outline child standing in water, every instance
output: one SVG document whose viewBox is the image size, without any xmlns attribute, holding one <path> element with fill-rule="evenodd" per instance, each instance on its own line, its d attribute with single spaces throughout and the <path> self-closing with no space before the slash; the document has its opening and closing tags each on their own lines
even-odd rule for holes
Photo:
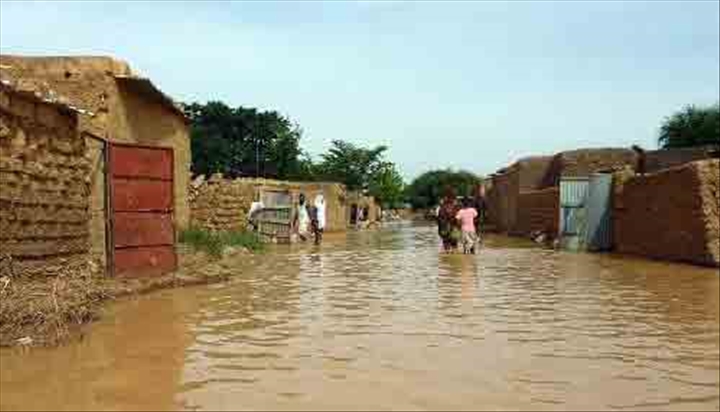
<svg viewBox="0 0 720 412">
<path fill-rule="evenodd" d="M 468 198 L 463 198 L 463 207 L 457 214 L 455 218 L 461 222 L 463 253 L 467 254 L 470 253 L 475 254 L 477 240 L 477 236 L 475 224 L 475 219 L 478 215 L 477 211 L 472 205 L 472 201 Z"/>
</svg>

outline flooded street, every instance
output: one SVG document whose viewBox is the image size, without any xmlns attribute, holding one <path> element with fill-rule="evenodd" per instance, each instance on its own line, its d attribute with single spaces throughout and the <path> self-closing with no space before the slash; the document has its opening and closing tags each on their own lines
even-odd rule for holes
<svg viewBox="0 0 720 412">
<path fill-rule="evenodd" d="M 716 270 L 599 255 L 560 253 L 501 237 L 492 237 L 477 256 L 441 256 L 434 227 L 408 226 L 328 236 L 323 246 L 277 247 L 246 262 L 228 262 L 228 270 L 240 272 L 234 280 L 225 284 L 165 291 L 111 305 L 101 320 L 90 327 L 84 339 L 61 348 L 33 350 L 26 354 L 17 349 L 0 351 L 0 409 L 88 410 L 109 409 L 324 409 L 424 409 L 441 410 L 494 409 L 577 409 L 717 410 L 720 406 L 720 278 Z"/>
</svg>

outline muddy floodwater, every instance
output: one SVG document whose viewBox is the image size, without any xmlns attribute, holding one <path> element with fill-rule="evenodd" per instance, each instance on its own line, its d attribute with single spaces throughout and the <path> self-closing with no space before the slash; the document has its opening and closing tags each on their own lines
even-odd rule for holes
<svg viewBox="0 0 720 412">
<path fill-rule="evenodd" d="M 133 409 L 297 409 L 310 410 L 425 409 L 440 410 L 493 409 L 581 409 L 716 410 L 720 407 L 720 277 L 716 270 L 601 255 L 562 253 L 538 248 L 521 241 L 492 236 L 477 256 L 439 255 L 435 228 L 402 224 L 394 228 L 328 236 L 323 246 L 274 247 L 263 255 L 227 263 L 227 270 L 239 273 L 233 281 L 224 284 L 164 291 L 110 305 L 101 320 L 87 329 L 84 339 L 56 349 L 0 350 L 0 409 L 128 410 Z"/>
</svg>

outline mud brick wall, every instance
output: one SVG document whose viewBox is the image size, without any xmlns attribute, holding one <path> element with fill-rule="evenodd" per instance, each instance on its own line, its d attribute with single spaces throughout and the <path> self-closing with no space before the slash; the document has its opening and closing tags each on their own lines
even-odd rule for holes
<svg viewBox="0 0 720 412">
<path fill-rule="evenodd" d="M 557 186 L 562 176 L 576 177 L 581 176 L 588 176 L 595 172 L 607 170 L 620 169 L 626 166 L 634 166 L 636 161 L 636 155 L 632 150 L 619 148 L 606 148 L 602 149 L 582 149 L 562 152 L 557 154 L 553 157 L 541 186 L 538 188 L 544 188 Z"/>
<path fill-rule="evenodd" d="M 720 266 L 720 191 L 719 186 L 720 160 L 712 159 L 689 163 L 683 166 L 644 176 L 633 176 L 628 172 L 616 174 L 615 198 L 613 215 L 615 236 L 615 247 L 618 252 L 641 255 L 659 259 L 690 262 L 703 265 Z"/>
<path fill-rule="evenodd" d="M 494 226 L 495 230 L 499 232 L 505 232 L 508 228 L 508 204 L 509 182 L 508 173 L 492 176 L 492 184 L 490 188 L 486 193 L 488 206 L 487 214 L 488 224 Z"/>
<path fill-rule="evenodd" d="M 19 79 L 36 89 L 49 89 L 68 99 L 75 105 L 92 112 L 93 116 L 82 116 L 79 121 L 79 130 L 112 142 L 133 143 L 150 146 L 172 148 L 174 159 L 174 218 L 177 229 L 188 226 L 190 212 L 187 198 L 191 163 L 189 129 L 183 118 L 158 101 L 156 94 L 147 92 L 148 86 L 141 82 L 119 81 L 116 76 L 133 77 L 133 72 L 128 63 L 111 57 L 91 56 L 60 56 L 37 57 L 0 55 L 0 64 L 5 68 L 1 71 L 8 77 Z M 102 189 L 102 185 L 93 185 L 93 189 Z"/>
<path fill-rule="evenodd" d="M 191 226 L 214 231 L 241 231 L 246 229 L 247 214 L 255 193 L 254 186 L 245 184 L 240 180 L 227 180 L 219 176 L 214 176 L 198 187 L 191 187 L 190 206 Z"/>
<path fill-rule="evenodd" d="M 517 223 L 515 228 L 513 234 L 525 236 L 537 231 L 544 233 L 552 238 L 556 236 L 558 231 L 559 209 L 559 188 L 549 188 L 547 189 L 521 192 L 518 197 L 518 212 Z"/>
<path fill-rule="evenodd" d="M 676 148 L 672 149 L 665 149 L 646 152 L 646 170 L 648 173 L 661 171 L 665 169 L 682 165 L 693 161 L 704 160 L 711 157 L 706 148 Z"/>
<path fill-rule="evenodd" d="M 542 188 L 547 174 L 550 170 L 552 164 L 553 158 L 552 156 L 538 156 L 536 157 L 530 157 L 519 160 L 515 166 L 519 174 L 517 184 L 520 191 L 527 191 L 536 190 Z"/>
<path fill-rule="evenodd" d="M 31 95 L 18 93 L 9 87 L 0 87 L 0 251 L 14 260 L 13 271 L 43 273 L 56 271 L 87 260 L 89 247 L 89 163 L 86 157 L 86 143 L 77 131 L 77 116 L 69 110 L 61 110 L 58 106 L 45 103 Z"/>
<path fill-rule="evenodd" d="M 347 196 L 344 185 L 333 183 L 325 183 L 293 182 L 263 179 L 225 179 L 219 174 L 213 176 L 206 181 L 198 179 L 195 184 L 191 183 L 189 190 L 191 226 L 217 231 L 236 230 L 246 230 L 247 214 L 256 193 L 264 191 L 287 191 L 291 195 L 293 203 L 297 202 L 300 193 L 304 194 L 309 202 L 313 201 L 316 195 L 322 193 L 326 202 L 326 231 L 332 231 L 345 230 L 347 226 L 346 206 Z"/>
</svg>

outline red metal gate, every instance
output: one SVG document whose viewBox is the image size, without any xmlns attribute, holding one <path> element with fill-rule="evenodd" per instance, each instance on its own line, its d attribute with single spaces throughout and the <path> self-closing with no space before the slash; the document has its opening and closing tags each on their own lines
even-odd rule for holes
<svg viewBox="0 0 720 412">
<path fill-rule="evenodd" d="M 175 238 L 173 220 L 174 195 L 173 190 L 173 153 L 171 149 L 129 145 L 113 143 L 109 145 L 109 159 L 110 213 L 111 265 L 113 274 L 119 276 L 138 276 L 157 275 L 170 272 L 176 269 Z"/>
</svg>

